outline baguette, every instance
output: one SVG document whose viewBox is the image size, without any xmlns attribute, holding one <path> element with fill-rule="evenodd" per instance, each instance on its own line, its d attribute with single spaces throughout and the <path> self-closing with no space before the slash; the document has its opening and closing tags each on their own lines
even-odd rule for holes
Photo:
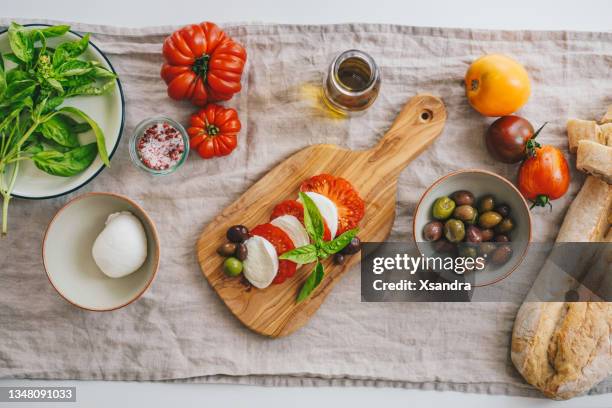
<svg viewBox="0 0 612 408">
<path fill-rule="evenodd" d="M 557 242 L 600 242 L 607 232 L 610 222 L 609 218 L 610 214 L 610 208 L 612 204 L 612 186 L 593 176 L 588 176 L 582 188 L 570 206 L 557 236 Z"/>
<path fill-rule="evenodd" d="M 603 145 L 589 140 L 582 140 L 578 143 L 576 169 L 595 176 L 612 185 L 612 147 Z"/>
<path fill-rule="evenodd" d="M 526 381 L 542 391 L 547 397 L 555 399 L 568 399 L 587 391 L 612 373 L 612 303 L 600 302 L 535 302 L 544 291 L 566 291 L 573 288 L 575 281 L 569 277 L 561 282 L 552 269 L 555 263 L 547 261 L 537 278 L 532 289 L 518 311 L 513 330 L 511 346 L 511 360 Z M 612 210 L 612 186 L 590 175 L 567 212 L 556 242 L 596 242 L 610 237 L 610 218 Z"/>
</svg>

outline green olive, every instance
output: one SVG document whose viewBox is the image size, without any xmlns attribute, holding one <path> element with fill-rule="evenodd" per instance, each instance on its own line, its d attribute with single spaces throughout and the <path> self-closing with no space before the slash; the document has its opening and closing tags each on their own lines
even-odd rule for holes
<svg viewBox="0 0 612 408">
<path fill-rule="evenodd" d="M 492 195 L 486 195 L 479 200 L 478 207 L 478 211 L 481 213 L 492 211 L 495 207 L 495 201 Z"/>
<path fill-rule="evenodd" d="M 474 223 L 477 217 L 477 210 L 473 207 L 469 205 L 461 205 L 456 207 L 453 213 L 453 217 L 470 224 Z"/>
<path fill-rule="evenodd" d="M 448 197 L 444 196 L 439 198 L 435 201 L 432 209 L 433 217 L 439 220 L 444 220 L 449 218 L 452 214 L 455 208 L 455 202 Z"/>
<path fill-rule="evenodd" d="M 463 240 L 465 236 L 465 228 L 464 224 L 460 220 L 454 219 L 450 219 L 445 222 L 444 228 L 444 234 L 446 238 L 449 242 L 455 243 L 459 242 Z"/>
<path fill-rule="evenodd" d="M 487 256 L 496 250 L 498 246 L 495 244 L 491 242 L 485 242 L 479 245 L 479 254 L 485 256 Z"/>
<path fill-rule="evenodd" d="M 500 223 L 496 226 L 495 231 L 500 234 L 505 234 L 509 232 L 514 228 L 514 224 L 512 219 L 510 218 L 503 218 Z"/>
<path fill-rule="evenodd" d="M 477 251 L 475 247 L 467 245 L 461 245 L 459 249 L 459 255 L 460 257 L 469 258 L 476 258 L 477 256 Z"/>
<path fill-rule="evenodd" d="M 237 276 L 241 274 L 243 269 L 243 265 L 241 261 L 238 259 L 234 257 L 230 257 L 225 260 L 224 265 L 224 272 L 229 276 L 233 277 Z"/>
<path fill-rule="evenodd" d="M 479 225 L 483 228 L 492 228 L 499 224 L 502 219 L 501 215 L 493 211 L 488 211 L 481 214 L 478 220 Z"/>
</svg>

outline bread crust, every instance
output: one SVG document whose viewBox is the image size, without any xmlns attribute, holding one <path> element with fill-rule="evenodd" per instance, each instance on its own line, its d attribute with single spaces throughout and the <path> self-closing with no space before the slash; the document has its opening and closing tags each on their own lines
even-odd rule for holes
<svg viewBox="0 0 612 408">
<path fill-rule="evenodd" d="M 511 344 L 511 360 L 526 381 L 542 391 L 547 397 L 555 399 L 568 399 L 584 393 L 612 373 L 612 303 L 600 302 L 540 302 L 528 300 L 537 298 L 534 292 L 539 289 L 536 284 L 519 310 L 514 325 Z M 612 239 L 612 230 L 609 225 L 612 220 L 612 186 L 590 175 L 568 210 L 557 238 L 557 242 L 594 242 Z M 547 261 L 537 280 L 545 281 Z M 571 289 L 569 281 L 566 290 Z M 550 286 L 544 290 L 553 290 Z"/>
<path fill-rule="evenodd" d="M 567 129 L 569 149 L 571 153 L 576 153 L 578 147 L 578 143 L 582 140 L 589 140 L 598 143 L 605 144 L 600 126 L 595 121 L 591 121 L 576 119 L 570 119 L 567 123 Z"/>
<path fill-rule="evenodd" d="M 609 184 L 612 184 L 612 147 L 603 145 L 589 140 L 581 140 L 578 145 L 576 167 L 579 170 L 597 177 Z"/>
</svg>

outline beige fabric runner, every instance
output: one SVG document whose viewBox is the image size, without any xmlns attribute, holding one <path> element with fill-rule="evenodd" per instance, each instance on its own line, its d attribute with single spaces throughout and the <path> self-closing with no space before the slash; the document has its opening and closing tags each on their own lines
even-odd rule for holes
<svg viewBox="0 0 612 408">
<path fill-rule="evenodd" d="M 251 24 L 225 26 L 229 34 L 245 45 L 249 55 L 241 93 L 226 104 L 237 108 L 243 125 L 237 150 L 228 158 L 204 161 L 193 155 L 178 173 L 166 178 L 151 178 L 131 165 L 126 142 L 136 123 L 154 114 L 164 114 L 185 122 L 194 109 L 186 103 L 171 102 L 159 77 L 162 39 L 176 27 L 130 29 L 74 24 L 73 29 L 93 32 L 92 40 L 105 52 L 120 75 L 127 101 L 125 134 L 110 167 L 84 188 L 71 196 L 43 201 L 14 200 L 10 212 L 10 237 L 0 240 L 0 378 L 94 379 L 117 380 L 170 380 L 278 385 L 361 385 L 424 388 L 523 395 L 539 395 L 521 379 L 509 360 L 509 344 L 512 325 L 520 301 L 528 290 L 527 284 L 512 303 L 464 304 L 360 303 L 360 279 L 357 267 L 343 278 L 308 325 L 287 338 L 272 340 L 251 333 L 234 318 L 205 281 L 195 260 L 194 245 L 201 230 L 213 217 L 276 164 L 310 143 L 332 143 L 355 149 L 370 147 L 382 135 L 404 103 L 418 91 L 442 96 L 448 108 L 448 122 L 443 135 L 402 173 L 398 190 L 397 217 L 390 240 L 411 240 L 412 213 L 423 190 L 437 178 L 458 168 L 485 168 L 514 180 L 517 167 L 495 162 L 487 153 L 481 136 L 491 120 L 478 115 L 467 104 L 461 82 L 468 64 L 482 53 L 501 52 L 514 56 L 527 67 L 532 79 L 533 95 L 521 113 L 536 125 L 550 121 L 539 141 L 566 148 L 565 123 L 568 117 L 597 118 L 612 101 L 612 33 L 488 31 L 359 24 L 312 26 Z M 142 204 L 156 222 L 162 239 L 162 262 L 155 282 L 142 298 L 126 308 L 108 313 L 83 312 L 61 299 L 46 280 L 40 257 L 43 230 L 57 209 L 69 199 L 87 191 L 109 191 L 127 195 Z M 356 47 L 371 53 L 382 68 L 382 91 L 379 99 L 365 115 L 346 120 L 327 118 L 313 101 L 313 91 L 320 84 L 323 71 L 337 52 Z M 537 241 L 553 242 L 566 209 L 584 179 L 575 172 L 568 196 L 554 203 L 554 211 L 536 211 L 533 235 Z M 612 391 L 610 379 L 592 390 L 597 393 Z M 534 274 L 540 265 L 537 261 L 524 267 L 525 274 Z"/>
</svg>

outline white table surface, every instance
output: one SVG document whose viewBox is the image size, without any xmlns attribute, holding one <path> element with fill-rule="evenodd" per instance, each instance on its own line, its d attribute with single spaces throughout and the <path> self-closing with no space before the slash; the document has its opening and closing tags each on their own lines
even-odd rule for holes
<svg viewBox="0 0 612 408">
<path fill-rule="evenodd" d="M 464 27 L 493 29 L 584 30 L 612 30 L 612 0 L 514 0 L 505 2 L 488 0 L 311 0 L 301 1 L 279 0 L 60 0 L 3 0 L 0 9 L 1 17 L 40 18 L 134 27 L 157 25 L 182 24 L 206 20 L 218 22 L 265 22 L 315 24 L 351 22 L 370 22 L 425 26 Z M 0 380 L 0 386 L 34 385 L 76 386 L 78 403 L 63 406 L 92 408 L 113 406 L 182 407 L 260 407 L 287 407 L 338 406 L 369 407 L 382 403 L 386 406 L 438 406 L 462 408 L 500 407 L 608 408 L 612 406 L 612 394 L 577 398 L 570 401 L 560 402 L 539 399 L 429 391 L 375 388 L 269 388 L 249 386 L 79 381 L 48 381 Z M 50 407 L 59 405 L 54 403 L 20 404 L 9 405 Z"/>
</svg>

